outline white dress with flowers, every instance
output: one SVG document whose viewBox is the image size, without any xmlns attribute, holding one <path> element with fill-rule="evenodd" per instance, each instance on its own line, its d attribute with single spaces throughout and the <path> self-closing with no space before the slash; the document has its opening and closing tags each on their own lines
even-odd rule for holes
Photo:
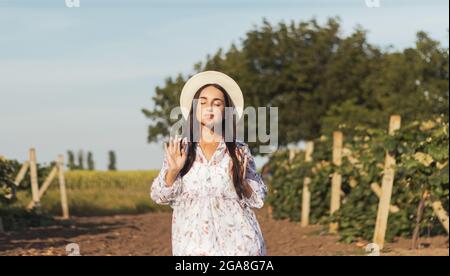
<svg viewBox="0 0 450 276">
<path fill-rule="evenodd" d="M 265 243 L 257 220 L 252 208 L 261 208 L 267 192 L 267 188 L 260 175 L 256 172 L 255 163 L 248 146 L 242 142 L 237 142 L 238 148 L 242 148 L 248 159 L 246 178 L 253 191 L 252 197 L 239 199 L 234 187 L 229 171 L 230 158 L 223 138 L 209 162 L 198 145 L 196 151 L 197 157 L 188 173 L 182 177 L 178 176 L 173 185 L 169 187 L 165 185 L 165 176 L 168 168 L 167 156 L 165 156 L 162 169 L 151 185 L 151 197 L 157 204 L 168 204 L 173 208 L 172 221 L 172 255 L 220 255 L 224 256 L 231 255 L 266 255 Z"/>
</svg>

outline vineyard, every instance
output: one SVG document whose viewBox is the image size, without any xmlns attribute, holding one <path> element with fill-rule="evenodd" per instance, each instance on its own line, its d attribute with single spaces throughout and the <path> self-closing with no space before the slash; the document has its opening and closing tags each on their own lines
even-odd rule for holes
<svg viewBox="0 0 450 276">
<path fill-rule="evenodd" d="M 392 157 L 394 162 L 392 196 L 389 202 L 389 215 L 385 236 L 386 242 L 392 242 L 399 238 L 416 240 L 420 237 L 448 236 L 449 188 L 448 162 L 449 142 L 448 123 L 442 116 L 431 120 L 410 122 L 393 132 L 380 129 L 370 129 L 362 127 L 351 128 L 341 125 L 339 130 L 308 142 L 305 150 L 280 150 L 273 154 L 266 165 L 271 172 L 265 177 L 270 188 L 267 201 L 269 215 L 276 221 L 288 220 L 301 229 L 310 229 L 311 225 L 322 225 L 321 233 L 329 232 L 338 234 L 338 239 L 344 244 L 350 243 L 371 242 L 375 235 L 377 218 L 384 186 L 383 178 L 386 174 L 386 156 Z M 112 216 L 120 214 L 139 214 L 158 211 L 167 212 L 171 208 L 156 205 L 148 197 L 149 184 L 159 171 L 74 171 L 64 172 L 71 215 L 84 217 L 97 216 Z M 24 164 L 2 158 L 0 165 L 2 179 L 0 213 L 4 230 L 15 231 L 30 227 L 44 227 L 55 224 L 53 217 L 61 217 L 60 196 L 56 179 L 52 180 L 48 189 L 40 202 L 41 214 L 26 210 L 32 200 L 30 173 L 25 173 L 19 186 L 14 181 Z M 52 172 L 53 162 L 49 165 L 36 165 L 38 183 L 43 183 Z M 335 184 L 339 184 L 338 196 L 332 194 Z M 267 231 L 272 231 L 275 224 L 268 221 L 272 228 Z"/>
<path fill-rule="evenodd" d="M 389 219 L 386 231 L 386 240 L 391 241 L 396 237 L 405 237 L 412 238 L 414 234 L 421 236 L 448 235 L 449 185 L 449 170 L 448 163 L 449 141 L 448 124 L 442 116 L 432 120 L 410 123 L 391 134 L 386 129 L 369 129 L 362 127 L 351 128 L 341 125 L 338 132 L 323 136 L 311 142 L 314 146 L 311 159 L 306 158 L 304 151 L 286 150 L 278 152 L 271 157 L 269 164 L 272 174 L 270 178 L 271 189 L 268 201 L 272 207 L 273 217 L 277 219 L 288 219 L 296 222 L 301 221 L 303 194 L 305 190 L 304 183 L 307 178 L 310 201 L 309 221 L 313 224 L 322 224 L 327 227 L 337 226 L 340 240 L 348 243 L 362 240 L 371 241 L 374 237 L 385 166 L 386 155 L 392 156 L 394 163 L 394 180 L 389 209 Z M 339 176 L 340 187 L 339 194 L 340 200 L 338 209 L 331 212 L 332 183 L 334 176 Z M 340 162 L 333 162 L 333 141 L 339 133 L 344 136 L 340 153 L 342 157 Z"/>
<path fill-rule="evenodd" d="M 449 149 L 449 122 L 441 116 L 431 120 L 410 122 L 395 129 L 371 129 L 364 127 L 349 127 L 343 125 L 336 131 L 307 142 L 305 150 L 282 149 L 272 154 L 265 167 L 269 167 L 270 174 L 263 173 L 270 188 L 266 203 L 268 210 L 259 210 L 257 214 L 264 230 L 271 254 L 297 254 L 355 255 L 365 254 L 362 248 L 355 249 L 355 244 L 368 245 L 380 231 L 382 240 L 397 248 L 418 248 L 417 239 L 436 237 L 437 250 L 442 250 L 442 238 L 448 237 L 449 183 L 448 155 Z M 90 245 L 87 249 L 89 254 L 134 254 L 129 249 L 131 243 L 143 255 L 170 254 L 170 244 L 161 240 L 157 233 L 165 233 L 164 239 L 170 241 L 170 207 L 157 205 L 149 199 L 149 184 L 159 171 L 65 171 L 64 176 L 71 219 L 62 221 L 54 219 L 63 217 L 58 179 L 53 179 L 57 162 L 53 162 L 48 165 L 36 164 L 36 183 L 49 188 L 39 198 L 39 211 L 35 208 L 29 208 L 33 200 L 33 172 L 23 170 L 30 164 L 0 158 L 1 177 L 0 214 L 3 231 L 14 233 L 16 239 L 25 239 L 37 235 L 37 245 L 44 239 L 47 245 L 40 250 L 28 251 L 20 247 L 6 247 L 8 254 L 65 254 L 56 244 L 63 243 L 57 236 L 73 236 L 72 240 Z M 392 194 L 388 199 L 388 216 L 385 232 L 381 221 L 383 194 L 392 179 Z M 324 244 L 323 252 L 316 252 L 316 244 Z M 282 238 L 278 238 L 281 232 L 292 233 Z M 58 229 L 55 237 L 48 229 Z M 127 219 L 117 215 L 128 215 Z M 445 250 L 434 254 L 445 254 Z M 33 241 L 26 242 L 32 247 Z"/>
<path fill-rule="evenodd" d="M 0 1 L 1 26 L 0 51 L 0 256 L 78 255 L 74 246 L 78 245 L 82 255 L 172 255 L 172 244 L 206 255 L 216 252 L 256 252 L 257 245 L 266 245 L 267 256 L 376 256 L 449 256 L 449 122 L 450 98 L 449 1 L 326 0 L 158 1 L 95 1 L 73 0 L 37 1 Z M 216 138 L 246 142 L 245 148 L 253 155 L 246 162 L 232 151 L 238 144 L 226 143 L 225 157 L 232 161 L 227 169 Z M 176 134 L 190 138 L 187 154 L 169 145 Z M 175 209 L 187 200 L 196 202 L 198 195 L 206 202 L 202 205 L 190 204 L 192 210 Z M 263 180 L 265 187 L 248 182 L 245 177 Z M 207 162 L 199 162 L 199 148 Z M 177 242 L 178 234 L 184 232 L 186 237 Z M 242 200 L 235 202 L 234 189 Z M 241 198 L 240 189 L 250 198 Z M 222 207 L 224 201 L 235 208 Z"/>
</svg>

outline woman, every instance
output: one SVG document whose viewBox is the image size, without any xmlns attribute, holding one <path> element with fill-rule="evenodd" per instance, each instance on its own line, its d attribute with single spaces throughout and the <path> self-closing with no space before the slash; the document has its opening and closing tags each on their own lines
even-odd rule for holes
<svg viewBox="0 0 450 276">
<path fill-rule="evenodd" d="M 165 146 L 165 156 L 161 171 L 152 183 L 151 192 L 152 199 L 159 204 L 170 204 L 173 209 L 172 226 L 172 247 L 173 255 L 265 255 L 266 251 L 263 237 L 256 216 L 250 208 L 261 208 L 268 189 L 256 171 L 255 163 L 248 146 L 244 143 L 235 141 L 235 120 L 225 120 L 225 108 L 235 108 L 239 116 L 242 116 L 243 102 L 242 92 L 236 82 L 226 75 L 215 71 L 206 71 L 193 76 L 184 86 L 180 98 L 181 107 L 185 111 L 183 115 L 189 124 L 190 129 L 199 126 L 199 138 L 196 142 L 192 130 L 186 138 L 171 138 Z M 225 139 L 226 129 L 232 130 L 232 140 Z"/>
</svg>

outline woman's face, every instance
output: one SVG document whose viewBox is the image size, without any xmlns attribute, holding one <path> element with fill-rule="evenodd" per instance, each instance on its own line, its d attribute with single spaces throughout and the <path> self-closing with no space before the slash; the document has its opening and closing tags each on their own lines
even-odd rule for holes
<svg viewBox="0 0 450 276">
<path fill-rule="evenodd" d="M 225 102 L 224 95 L 222 91 L 213 86 L 208 86 L 202 90 L 199 96 L 198 101 L 196 113 L 196 119 L 202 124 L 200 125 L 212 126 L 216 125 L 221 122 L 224 115 L 225 106 Z"/>
</svg>

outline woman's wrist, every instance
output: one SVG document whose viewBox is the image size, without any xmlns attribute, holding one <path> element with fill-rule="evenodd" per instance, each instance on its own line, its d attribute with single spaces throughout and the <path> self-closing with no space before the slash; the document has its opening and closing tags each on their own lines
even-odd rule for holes
<svg viewBox="0 0 450 276">
<path fill-rule="evenodd" d="M 170 175 L 175 177 L 178 176 L 179 172 L 181 171 L 177 169 L 173 169 L 169 168 L 168 167 L 167 174 L 171 174 Z"/>
<path fill-rule="evenodd" d="M 245 197 L 250 198 L 253 193 L 253 190 L 250 185 L 246 179 L 244 179 L 243 184 L 244 193 Z"/>
<path fill-rule="evenodd" d="M 175 181 L 179 173 L 179 171 L 178 170 L 168 169 L 165 178 L 166 186 L 171 187 Z"/>
</svg>

